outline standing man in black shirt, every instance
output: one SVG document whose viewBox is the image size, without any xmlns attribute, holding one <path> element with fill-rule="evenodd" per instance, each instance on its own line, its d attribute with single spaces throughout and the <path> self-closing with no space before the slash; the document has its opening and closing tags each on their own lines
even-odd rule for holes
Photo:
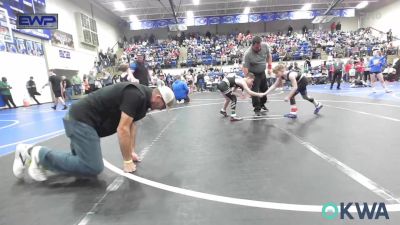
<svg viewBox="0 0 400 225">
<path fill-rule="evenodd" d="M 66 110 L 68 108 L 65 103 L 62 97 L 62 81 L 61 77 L 57 76 L 52 70 L 49 70 L 49 83 L 45 84 L 43 87 L 43 88 L 48 85 L 51 84 L 51 88 L 53 92 L 55 98 L 54 99 L 54 106 L 50 108 L 53 108 L 55 111 L 58 104 L 59 103 L 60 103 L 64 106 L 62 110 Z"/>
<path fill-rule="evenodd" d="M 136 63 L 136 68 L 134 68 L 134 72 L 133 74 L 136 79 L 138 79 L 140 84 L 147 86 L 149 86 L 149 74 L 148 69 L 145 65 L 144 60 L 144 56 L 138 53 Z"/>
<path fill-rule="evenodd" d="M 26 86 L 29 94 L 32 99 L 39 105 L 41 105 L 41 104 L 35 97 L 35 95 L 41 95 L 41 94 L 37 92 L 36 85 L 34 81 L 32 80 L 35 79 L 31 76 L 29 81 L 27 82 Z"/>
<path fill-rule="evenodd" d="M 55 151 L 45 147 L 21 144 L 17 146 L 13 168 L 14 175 L 18 178 L 22 178 L 24 171 L 27 166 L 29 176 L 36 181 L 43 181 L 47 179 L 46 173 L 43 168 L 50 170 L 74 175 L 89 176 L 94 176 L 99 174 L 104 168 L 100 143 L 100 138 L 104 137 L 117 133 L 123 160 L 123 170 L 126 172 L 133 172 L 137 169 L 133 161 L 140 161 L 135 151 L 135 142 L 137 126 L 136 122 L 145 117 L 148 109 L 159 110 L 171 107 L 175 103 L 175 98 L 171 89 L 165 86 L 154 89 L 138 84 L 124 82 L 102 88 L 73 104 L 69 112 L 63 120 L 66 134 L 70 139 L 71 143 L 71 152 L 68 153 L 59 151 Z M 29 168 L 25 163 L 26 160 L 31 161 Z"/>
</svg>

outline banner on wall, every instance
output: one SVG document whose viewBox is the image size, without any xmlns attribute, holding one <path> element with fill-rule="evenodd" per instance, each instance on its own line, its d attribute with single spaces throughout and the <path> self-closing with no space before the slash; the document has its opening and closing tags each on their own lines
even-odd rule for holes
<svg viewBox="0 0 400 225">
<path fill-rule="evenodd" d="M 57 30 L 53 30 L 51 34 L 51 43 L 52 45 L 57 47 L 70 49 L 74 49 L 74 46 L 73 37 L 71 34 Z"/>
<path fill-rule="evenodd" d="M 178 18 L 178 24 L 185 24 L 189 26 L 217 25 L 220 24 L 233 24 L 248 23 L 269 22 L 274 21 L 289 20 L 312 19 L 317 16 L 321 15 L 325 12 L 321 10 L 314 10 L 310 11 L 295 11 L 281 12 L 261 13 L 257 13 L 245 15 L 244 14 L 238 15 L 211 16 L 205 17 L 195 17 L 193 21 L 187 21 L 186 18 Z M 131 30 L 153 29 L 160 28 L 164 28 L 176 23 L 174 20 L 167 20 L 149 20 L 141 21 L 137 24 L 133 25 L 131 22 Z M 331 11 L 330 15 L 337 17 L 355 17 L 355 9 L 338 9 Z"/>
<path fill-rule="evenodd" d="M 0 43 L 3 42 L 13 42 L 12 30 L 11 27 L 7 11 L 5 10 L 6 9 L 0 8 Z"/>
<path fill-rule="evenodd" d="M 59 50 L 59 54 L 60 58 L 71 59 L 70 52 L 68 51 L 63 50 Z"/>
<path fill-rule="evenodd" d="M 51 30 L 35 29 L 16 29 L 17 14 L 29 14 L 42 13 L 46 13 L 45 6 L 46 8 L 45 0 L 0 0 L 0 7 L 6 10 L 8 14 L 8 18 L 10 23 L 10 27 L 16 32 L 17 32 L 32 36 L 42 39 L 50 40 L 51 36 Z"/>
<path fill-rule="evenodd" d="M 15 38 L 14 37 L 13 42 L 1 42 L 0 40 L 0 52 L 6 52 L 20 54 L 35 56 L 43 56 L 44 54 L 43 49 L 43 45 L 40 43 L 33 41 L 20 38 Z"/>
</svg>

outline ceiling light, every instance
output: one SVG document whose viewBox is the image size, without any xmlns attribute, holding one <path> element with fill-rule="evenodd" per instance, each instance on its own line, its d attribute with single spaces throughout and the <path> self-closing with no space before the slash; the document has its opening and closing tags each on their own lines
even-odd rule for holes
<svg viewBox="0 0 400 225">
<path fill-rule="evenodd" d="M 193 0 L 193 4 L 195 5 L 199 5 L 200 4 L 200 0 Z"/>
<path fill-rule="evenodd" d="M 119 11 L 124 11 L 126 9 L 125 5 L 121 2 L 114 2 L 115 9 Z"/>
<path fill-rule="evenodd" d="M 362 9 L 366 7 L 369 3 L 368 1 L 363 1 L 359 3 L 356 7 L 356 9 Z"/>
<path fill-rule="evenodd" d="M 250 7 L 245 7 L 244 12 L 243 10 L 243 14 L 249 14 L 250 12 Z"/>
<path fill-rule="evenodd" d="M 256 0 L 248 0 L 251 2 L 256 2 Z"/>
<path fill-rule="evenodd" d="M 308 3 L 304 4 L 304 6 L 300 9 L 303 11 L 307 11 L 311 9 L 312 5 L 311 3 Z"/>
</svg>

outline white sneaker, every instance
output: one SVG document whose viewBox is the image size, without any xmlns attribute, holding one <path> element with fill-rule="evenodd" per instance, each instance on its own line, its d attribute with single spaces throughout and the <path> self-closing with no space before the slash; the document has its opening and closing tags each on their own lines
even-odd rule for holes
<svg viewBox="0 0 400 225">
<path fill-rule="evenodd" d="M 36 181 L 43 181 L 47 180 L 47 177 L 45 172 L 41 165 L 39 163 L 39 152 L 41 147 L 39 146 L 37 146 L 33 148 L 31 152 L 31 163 L 28 169 L 28 173 L 31 178 Z"/>
<path fill-rule="evenodd" d="M 372 91 L 372 93 L 376 93 L 377 92 L 375 88 L 373 88 Z"/>
<path fill-rule="evenodd" d="M 387 93 L 391 93 L 392 91 L 388 89 L 386 89 L 385 92 Z"/>
<path fill-rule="evenodd" d="M 26 144 L 18 144 L 17 147 L 16 145 L 15 156 L 13 164 L 13 172 L 16 178 L 17 177 L 18 179 L 22 179 L 24 175 L 24 172 L 27 167 L 30 163 L 31 159 L 30 155 L 29 157 L 28 149 L 32 147 L 32 145 Z"/>
</svg>

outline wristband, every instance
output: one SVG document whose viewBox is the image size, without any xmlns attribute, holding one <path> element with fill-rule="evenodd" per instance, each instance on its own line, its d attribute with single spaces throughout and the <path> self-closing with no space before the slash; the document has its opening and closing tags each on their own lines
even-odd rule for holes
<svg viewBox="0 0 400 225">
<path fill-rule="evenodd" d="M 270 64 L 268 64 L 268 69 L 272 69 L 272 65 Z"/>
<path fill-rule="evenodd" d="M 125 163 L 123 164 L 128 164 L 133 163 L 133 160 L 124 161 L 126 160 L 122 161 Z"/>
</svg>

